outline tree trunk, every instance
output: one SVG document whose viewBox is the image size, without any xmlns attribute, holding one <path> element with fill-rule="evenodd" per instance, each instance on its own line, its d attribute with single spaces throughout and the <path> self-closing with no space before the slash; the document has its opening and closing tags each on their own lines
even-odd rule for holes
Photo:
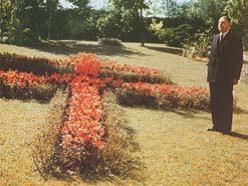
<svg viewBox="0 0 248 186">
<path fill-rule="evenodd" d="M 1 14 L 0 27 L 0 31 L 1 31 L 0 35 L 0 39 L 3 40 L 3 28 L 4 24 L 3 26 L 4 21 L 4 17 L 3 6 L 3 0 L 0 0 L 0 11 L 2 15 Z"/>
<path fill-rule="evenodd" d="M 140 36 L 141 46 L 144 46 L 145 44 L 145 28 L 144 23 L 143 12 L 143 8 L 141 8 L 140 11 L 140 27 L 141 35 Z"/>
<path fill-rule="evenodd" d="M 40 34 L 40 26 L 38 21 L 39 19 L 39 5 L 37 1 L 34 1 L 32 5 L 32 18 L 33 16 L 32 26 L 34 30 L 35 34 L 35 40 L 39 38 Z"/>
</svg>

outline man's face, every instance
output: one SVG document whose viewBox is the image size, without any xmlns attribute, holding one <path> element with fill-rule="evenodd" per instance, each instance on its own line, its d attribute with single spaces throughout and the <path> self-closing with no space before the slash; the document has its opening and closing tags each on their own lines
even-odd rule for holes
<svg viewBox="0 0 248 186">
<path fill-rule="evenodd" d="M 227 32 L 230 28 L 231 24 L 230 26 L 230 21 L 229 23 L 227 19 L 226 21 L 226 19 L 222 17 L 221 19 L 220 17 L 218 24 L 218 28 L 221 33 Z"/>
</svg>

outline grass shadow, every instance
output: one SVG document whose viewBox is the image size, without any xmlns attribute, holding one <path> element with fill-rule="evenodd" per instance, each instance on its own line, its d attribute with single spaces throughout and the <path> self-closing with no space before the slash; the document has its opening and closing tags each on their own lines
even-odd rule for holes
<svg viewBox="0 0 248 186">
<path fill-rule="evenodd" d="M 202 110 L 190 109 L 174 108 L 161 108 L 157 106 L 143 105 L 132 105 L 120 104 L 123 106 L 127 108 L 129 107 L 134 108 L 145 109 L 153 111 L 158 111 L 171 112 L 180 115 L 181 117 L 188 118 L 195 118 L 207 120 L 211 120 L 211 119 L 207 117 L 203 117 L 198 115 L 195 115 L 204 112 L 209 113 L 209 111 Z"/>
<path fill-rule="evenodd" d="M 94 53 L 98 55 L 106 55 L 111 56 L 115 55 L 122 56 L 137 55 L 142 56 L 147 55 L 143 53 L 135 50 L 132 50 L 126 47 L 108 46 L 99 45 L 99 44 L 93 42 L 87 43 L 88 42 L 68 41 L 50 41 L 48 42 L 43 42 L 35 44 L 30 44 L 26 47 L 42 51 L 53 53 L 55 54 L 70 55 L 80 53 L 78 52 Z"/>
<path fill-rule="evenodd" d="M 0 95 L 0 99 L 9 100 L 18 100 L 23 102 L 24 103 L 28 103 L 34 101 L 40 104 L 49 104 L 52 98 L 46 99 L 41 100 L 43 99 L 28 98 L 23 97 L 19 98 L 21 97 L 15 97 Z"/>
<path fill-rule="evenodd" d="M 126 179 L 134 180 L 140 182 L 145 180 L 143 171 L 145 166 L 141 159 L 136 154 L 140 152 L 141 150 L 140 144 L 135 140 L 136 131 L 132 128 L 125 125 L 115 126 L 114 129 L 109 125 L 112 134 L 111 140 L 108 142 L 107 147 L 97 155 L 98 157 L 95 162 L 89 163 L 89 167 L 86 162 L 80 167 L 80 171 L 78 175 L 80 179 L 84 182 L 91 184 L 96 184 L 100 181 L 105 181 L 114 182 L 118 185 L 123 185 Z M 120 139 L 124 137 L 122 135 L 118 134 L 118 132 L 125 133 L 125 139 Z M 127 147 L 129 149 L 123 149 Z"/>
<path fill-rule="evenodd" d="M 147 46 L 145 46 L 147 49 L 156 50 L 156 51 L 170 53 L 182 56 L 183 54 L 183 49 L 179 48 L 169 47 L 164 46 L 164 47 Z"/>
<path fill-rule="evenodd" d="M 248 140 L 248 135 L 244 134 L 242 134 L 235 132 L 230 132 L 232 133 L 228 134 L 229 136 L 241 139 L 246 140 Z"/>
<path fill-rule="evenodd" d="M 173 109 L 168 109 L 168 111 L 175 113 L 185 118 L 195 118 L 207 120 L 211 120 L 211 119 L 207 117 L 197 116 L 195 115 L 201 112 L 204 112 L 202 111 L 190 109 L 190 110 Z"/>
</svg>

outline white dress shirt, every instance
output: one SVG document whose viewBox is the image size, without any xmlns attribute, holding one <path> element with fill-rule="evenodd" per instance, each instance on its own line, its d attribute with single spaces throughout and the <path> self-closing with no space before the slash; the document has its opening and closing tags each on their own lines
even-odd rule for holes
<svg viewBox="0 0 248 186">
<path fill-rule="evenodd" d="M 220 41 L 222 37 L 222 40 L 230 30 L 227 31 L 223 33 L 220 33 Z"/>
</svg>

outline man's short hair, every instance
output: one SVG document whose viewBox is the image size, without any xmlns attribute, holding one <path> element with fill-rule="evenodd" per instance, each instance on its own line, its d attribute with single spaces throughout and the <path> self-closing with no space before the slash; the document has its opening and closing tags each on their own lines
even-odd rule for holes
<svg viewBox="0 0 248 186">
<path fill-rule="evenodd" d="M 227 16 L 222 16 L 221 18 L 225 19 L 226 20 L 230 23 L 231 23 L 231 19 Z"/>
</svg>

